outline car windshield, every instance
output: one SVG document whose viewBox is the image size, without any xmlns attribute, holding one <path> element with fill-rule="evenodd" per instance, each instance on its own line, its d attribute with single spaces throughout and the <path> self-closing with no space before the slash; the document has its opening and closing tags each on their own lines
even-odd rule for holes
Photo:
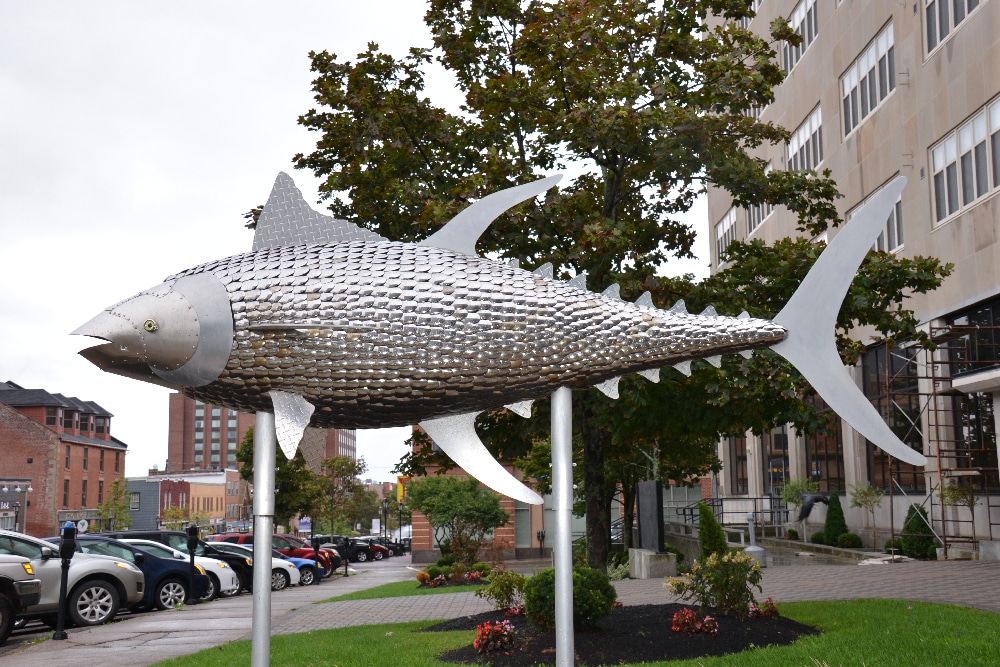
<svg viewBox="0 0 1000 667">
<path fill-rule="evenodd" d="M 135 544 L 136 547 L 146 552 L 163 558 L 174 559 L 177 551 L 158 544 L 150 543 L 141 543 L 139 544 Z"/>
<path fill-rule="evenodd" d="M 16 555 L 32 559 L 36 559 L 41 557 L 41 546 L 31 542 L 3 534 L 0 538 L 0 554 L 11 555 Z"/>
<path fill-rule="evenodd" d="M 80 548 L 83 553 L 104 555 L 114 557 L 131 562 L 135 562 L 135 557 L 132 551 L 126 548 L 116 544 L 108 542 L 90 541 L 79 541 Z"/>
</svg>

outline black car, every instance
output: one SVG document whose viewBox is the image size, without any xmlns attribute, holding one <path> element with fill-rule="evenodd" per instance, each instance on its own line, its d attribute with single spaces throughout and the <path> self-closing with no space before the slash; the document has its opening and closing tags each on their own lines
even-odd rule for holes
<svg viewBox="0 0 1000 667">
<path fill-rule="evenodd" d="M 215 548 L 209 543 L 199 540 L 194 555 L 219 559 L 223 561 L 233 569 L 239 577 L 242 591 L 252 592 L 253 574 L 251 560 L 237 555 L 223 552 Z M 129 531 L 105 532 L 99 534 L 107 537 L 145 539 L 158 542 L 188 554 L 187 535 L 185 531 L 163 530 L 131 530 Z"/>
<path fill-rule="evenodd" d="M 319 538 L 322 546 L 330 545 L 335 548 L 342 558 L 346 558 L 350 562 L 364 562 L 374 560 L 372 551 L 366 543 L 344 536 L 331 535 L 333 536 L 320 535 Z"/>
<path fill-rule="evenodd" d="M 199 599 L 209 590 L 209 580 L 203 569 L 195 565 L 193 598 L 189 588 L 191 583 L 191 568 L 190 563 L 160 557 L 143 551 L 133 545 L 101 535 L 91 534 L 85 534 L 76 536 L 77 550 L 82 553 L 110 556 L 133 563 L 142 571 L 145 579 L 145 593 L 142 600 L 133 607 L 151 609 L 171 609 L 191 599 Z M 50 537 L 47 541 L 58 544 L 60 537 Z"/>
<path fill-rule="evenodd" d="M 364 536 L 356 539 L 357 541 L 364 542 L 373 542 L 381 545 L 388 549 L 390 556 L 396 556 L 403 555 L 404 552 L 403 545 L 399 543 L 381 536 Z"/>
</svg>

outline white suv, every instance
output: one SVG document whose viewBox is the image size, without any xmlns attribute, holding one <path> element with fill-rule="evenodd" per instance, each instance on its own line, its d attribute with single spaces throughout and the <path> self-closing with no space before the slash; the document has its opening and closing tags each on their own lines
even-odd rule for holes
<svg viewBox="0 0 1000 667">
<path fill-rule="evenodd" d="M 144 575 L 134 564 L 113 557 L 75 553 L 70 564 L 68 575 L 68 612 L 67 625 L 92 626 L 112 620 L 122 605 L 128 606 L 143 599 Z M 20 556 L 28 559 L 37 578 L 42 582 L 41 600 L 19 614 L 18 618 L 39 618 L 54 628 L 58 611 L 61 577 L 61 561 L 57 547 L 51 543 L 12 531 L 0 530 L 0 553 Z"/>
</svg>

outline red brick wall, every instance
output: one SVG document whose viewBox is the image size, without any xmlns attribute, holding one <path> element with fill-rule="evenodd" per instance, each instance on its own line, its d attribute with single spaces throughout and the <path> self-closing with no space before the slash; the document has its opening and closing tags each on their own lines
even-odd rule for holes
<svg viewBox="0 0 1000 667">
<path fill-rule="evenodd" d="M 27 416 L 8 406 L 0 403 L 0 440 L 3 444 L 3 463 L 0 475 L 6 478 L 30 480 L 33 491 L 28 494 L 27 521 L 27 533 L 44 538 L 57 533 L 57 518 L 54 494 L 57 484 L 57 456 L 59 441 L 59 435 L 37 423 Z M 26 525 L 22 506 L 19 521 L 21 526 Z M 23 494 L 20 499 L 23 506 L 24 500 Z"/>
</svg>

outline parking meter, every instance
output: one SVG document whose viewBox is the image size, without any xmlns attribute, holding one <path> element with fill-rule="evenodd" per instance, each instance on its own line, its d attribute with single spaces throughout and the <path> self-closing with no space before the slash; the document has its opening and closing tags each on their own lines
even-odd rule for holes
<svg viewBox="0 0 1000 667">
<path fill-rule="evenodd" d="M 195 552 L 197 548 L 199 540 L 199 531 L 198 526 L 194 524 L 190 524 L 187 528 L 187 544 L 190 561 L 189 582 L 188 594 L 186 604 L 198 604 L 199 602 L 195 595 L 195 575 L 196 571 L 195 558 Z"/>
<path fill-rule="evenodd" d="M 62 564 L 58 611 L 57 616 L 57 627 L 51 638 L 55 640 L 65 640 L 68 636 L 65 631 L 66 623 L 66 604 L 68 581 L 68 574 L 72 559 L 76 551 L 77 545 L 76 537 L 77 531 L 76 526 L 70 521 L 66 521 L 60 532 L 59 552 Z"/>
<path fill-rule="evenodd" d="M 320 556 L 321 540 L 316 536 L 311 537 L 311 545 L 314 551 L 314 558 L 316 565 L 317 573 L 321 564 Z M 323 577 L 316 577 L 314 582 L 317 586 Z M 330 566 L 332 569 L 332 560 Z"/>
</svg>

